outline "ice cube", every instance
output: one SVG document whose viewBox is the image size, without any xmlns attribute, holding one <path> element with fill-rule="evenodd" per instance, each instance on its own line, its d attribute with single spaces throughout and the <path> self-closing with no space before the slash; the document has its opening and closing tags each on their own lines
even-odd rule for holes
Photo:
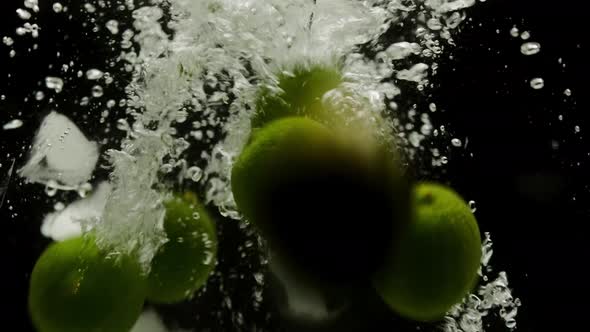
<svg viewBox="0 0 590 332">
<path fill-rule="evenodd" d="M 97 187 L 93 194 L 85 198 L 76 201 L 72 203 L 64 209 L 60 211 L 48 214 L 44 219 L 41 229 L 41 233 L 45 236 L 51 238 L 56 241 L 62 241 L 72 237 L 78 236 L 82 234 L 82 225 L 90 225 L 93 223 L 84 223 L 84 221 L 91 220 L 96 220 L 100 219 L 108 197 L 111 191 L 111 185 L 107 182 L 102 182 Z"/>
<path fill-rule="evenodd" d="M 52 180 L 58 183 L 58 189 L 69 190 L 76 189 L 78 185 L 85 183 L 89 180 L 95 167 L 99 154 L 97 142 L 89 141 L 76 125 L 66 116 L 53 111 L 45 117 L 34 139 L 28 162 L 19 170 L 19 174 L 30 182 L 34 182 L 46 184 Z"/>
</svg>

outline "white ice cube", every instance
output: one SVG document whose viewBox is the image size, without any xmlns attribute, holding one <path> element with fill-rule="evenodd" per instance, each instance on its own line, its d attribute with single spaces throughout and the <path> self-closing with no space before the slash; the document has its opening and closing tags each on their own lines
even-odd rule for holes
<svg viewBox="0 0 590 332">
<path fill-rule="evenodd" d="M 89 180 L 97 162 L 99 154 L 97 143 L 88 140 L 76 125 L 70 119 L 63 115 L 53 111 L 45 117 L 34 139 L 28 162 L 19 170 L 19 174 L 30 182 L 34 182 L 46 184 L 50 181 L 57 184 L 58 189 L 72 190 Z"/>
<path fill-rule="evenodd" d="M 72 237 L 78 236 L 82 234 L 82 222 L 92 219 L 96 220 L 100 219 L 108 197 L 111 191 L 111 185 L 107 182 L 101 182 L 91 196 L 78 200 L 72 203 L 63 210 L 48 214 L 44 219 L 41 229 L 41 233 L 45 236 L 51 238 L 56 241 L 62 241 Z"/>
</svg>

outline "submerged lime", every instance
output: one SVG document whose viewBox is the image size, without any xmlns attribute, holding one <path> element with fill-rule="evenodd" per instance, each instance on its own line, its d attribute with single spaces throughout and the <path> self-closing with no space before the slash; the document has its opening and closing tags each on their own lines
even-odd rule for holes
<svg viewBox="0 0 590 332">
<path fill-rule="evenodd" d="M 409 191 L 399 168 L 389 159 L 388 155 L 375 146 L 360 144 L 310 119 L 299 117 L 288 117 L 268 124 L 257 132 L 250 144 L 244 150 L 232 169 L 232 189 L 236 203 L 242 214 L 257 226 L 273 248 L 299 266 L 324 279 L 340 281 L 363 278 L 379 264 L 383 252 L 390 243 L 400 224 L 406 220 Z"/>
<path fill-rule="evenodd" d="M 322 104 L 322 99 L 325 93 L 338 87 L 343 81 L 342 75 L 339 69 L 326 65 L 317 65 L 297 65 L 292 71 L 284 71 L 278 75 L 278 91 L 274 91 L 267 87 L 262 87 L 257 95 L 256 112 L 252 119 L 252 128 L 259 128 L 272 121 L 282 118 L 292 116 L 302 116 L 317 120 L 323 119 L 330 116 L 324 108 Z"/>
<path fill-rule="evenodd" d="M 137 263 L 133 259 L 126 257 L 112 257 L 100 251 L 92 238 L 78 237 L 50 245 L 36 262 L 31 276 L 29 292 L 29 309 L 33 323 L 39 332 L 69 332 L 92 331 L 128 332 L 140 315 L 145 297 L 145 280 Z"/>
<path fill-rule="evenodd" d="M 395 311 L 402 315 L 415 320 L 428 321 L 439 319 L 455 304 L 459 302 L 470 291 L 477 279 L 477 273 L 481 256 L 481 240 L 478 225 L 469 207 L 460 196 L 450 189 L 438 184 L 424 183 L 415 186 L 413 194 L 413 218 L 407 229 L 401 235 L 400 240 L 390 258 L 390 262 L 376 275 L 375 286 L 386 303 Z"/>
<path fill-rule="evenodd" d="M 205 284 L 216 263 L 217 245 L 217 238 L 214 223 L 205 209 L 198 201 L 194 194 L 188 192 L 181 195 L 177 195 L 165 203 L 166 211 L 164 226 L 169 241 L 161 247 L 153 260 L 148 281 L 148 299 L 153 302 L 164 303 L 172 303 L 181 301 L 189 297 Z"/>
</svg>

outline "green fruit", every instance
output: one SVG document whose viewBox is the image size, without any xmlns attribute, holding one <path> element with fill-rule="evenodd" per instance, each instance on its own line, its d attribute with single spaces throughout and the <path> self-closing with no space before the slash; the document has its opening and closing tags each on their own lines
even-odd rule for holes
<svg viewBox="0 0 590 332">
<path fill-rule="evenodd" d="M 390 261 L 375 277 L 375 286 L 386 303 L 396 312 L 411 319 L 422 321 L 432 321 L 440 318 L 455 304 L 459 302 L 473 287 L 476 281 L 481 255 L 481 240 L 478 225 L 469 207 L 460 196 L 450 189 L 438 184 L 422 183 L 414 187 L 413 198 L 414 218 L 401 237 L 396 249 L 391 256 Z"/>
<path fill-rule="evenodd" d="M 316 120 L 324 119 L 330 116 L 326 111 L 322 105 L 322 98 L 326 92 L 336 88 L 342 83 L 342 76 L 340 70 L 333 67 L 321 65 L 313 65 L 309 66 L 299 65 L 289 72 L 283 72 L 278 75 L 278 91 L 274 91 L 268 87 L 262 87 L 258 93 L 256 105 L 256 112 L 252 119 L 252 128 L 260 128 L 270 122 L 284 117 L 295 116 L 304 116 Z"/>
<path fill-rule="evenodd" d="M 126 257 L 112 257 L 100 251 L 92 238 L 78 237 L 50 245 L 41 256 L 35 265 L 31 276 L 28 301 L 30 314 L 33 322 L 39 332 L 72 332 L 91 331 L 128 332 L 140 315 L 145 297 L 145 279 L 138 264 L 133 259 Z"/>
<path fill-rule="evenodd" d="M 258 131 L 250 143 L 243 151 L 232 169 L 232 191 L 240 212 L 250 221 L 254 223 L 269 242 L 273 250 L 286 257 L 295 265 L 328 282 L 358 280 L 364 278 L 380 264 L 383 251 L 389 246 L 400 225 L 407 220 L 409 189 L 399 168 L 379 146 L 355 140 L 310 119 L 298 117 L 290 117 L 274 121 Z"/>
<path fill-rule="evenodd" d="M 179 302 L 191 296 L 205 284 L 216 263 L 217 245 L 217 238 L 214 223 L 204 208 L 197 200 L 194 194 L 188 192 L 181 195 L 174 196 L 171 200 L 165 202 L 166 210 L 164 225 L 168 240 L 159 250 L 152 261 L 150 273 L 148 280 L 148 300 L 159 303 L 170 303 Z"/>
</svg>

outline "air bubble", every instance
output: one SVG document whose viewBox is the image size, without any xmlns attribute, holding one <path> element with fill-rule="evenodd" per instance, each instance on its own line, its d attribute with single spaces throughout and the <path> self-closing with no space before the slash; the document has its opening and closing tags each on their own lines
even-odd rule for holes
<svg viewBox="0 0 590 332">
<path fill-rule="evenodd" d="M 476 206 L 476 202 L 474 200 L 470 200 L 468 203 L 469 207 L 470 208 L 472 213 L 475 213 L 477 210 Z"/>
<path fill-rule="evenodd" d="M 544 80 L 541 78 L 533 78 L 530 82 L 530 87 L 536 90 L 542 89 L 544 86 Z"/>
<path fill-rule="evenodd" d="M 104 92 L 102 86 L 98 85 L 94 85 L 96 86 L 93 86 L 91 92 L 93 97 L 98 98 L 103 96 Z"/>
<path fill-rule="evenodd" d="M 453 138 L 451 141 L 452 145 L 455 147 L 460 147 L 462 146 L 462 142 L 461 140 L 457 138 Z"/>
<path fill-rule="evenodd" d="M 119 22 L 115 20 L 110 20 L 106 23 L 106 27 L 110 32 L 112 34 L 118 34 L 119 32 Z"/>
<path fill-rule="evenodd" d="M 23 125 L 23 121 L 19 119 L 14 119 L 3 125 L 3 129 L 6 130 L 10 130 L 19 128 Z"/>
<path fill-rule="evenodd" d="M 92 185 L 89 183 L 85 183 L 79 186 L 77 191 L 78 195 L 82 198 L 86 197 L 88 193 L 92 190 Z"/>
<path fill-rule="evenodd" d="M 58 185 L 57 182 L 54 180 L 49 180 L 46 184 L 45 188 L 45 192 L 47 196 L 52 197 L 56 195 L 58 188 L 57 189 Z"/>
<path fill-rule="evenodd" d="M 55 13 L 59 13 L 63 11 L 63 5 L 61 3 L 57 2 L 52 5 L 53 10 Z"/>
<path fill-rule="evenodd" d="M 437 105 L 434 103 L 430 103 L 429 106 L 430 111 L 432 112 L 436 112 L 437 110 Z"/>
<path fill-rule="evenodd" d="M 160 171 L 165 174 L 172 172 L 173 168 L 174 167 L 170 164 L 166 163 L 167 164 L 163 164 L 160 168 Z"/>
<path fill-rule="evenodd" d="M 45 83 L 47 88 L 53 90 L 58 93 L 62 91 L 64 83 L 62 79 L 58 77 L 53 77 L 49 76 L 45 78 Z"/>
<path fill-rule="evenodd" d="M 97 80 L 103 77 L 103 73 L 101 70 L 95 69 L 94 68 L 87 71 L 86 74 L 87 79 L 92 80 Z"/>
<path fill-rule="evenodd" d="M 203 173 L 202 169 L 196 166 L 191 166 L 193 167 L 188 168 L 186 172 L 186 178 L 190 178 L 192 181 L 197 182 L 202 178 Z"/>
<path fill-rule="evenodd" d="M 20 8 L 16 10 L 18 16 L 23 20 L 27 20 L 31 18 L 31 13 L 28 11 Z"/>
<path fill-rule="evenodd" d="M 55 202 L 54 209 L 56 211 L 61 211 L 65 208 L 65 204 L 62 202 L 57 202 L 56 204 Z"/>
<path fill-rule="evenodd" d="M 539 43 L 535 42 L 528 42 L 521 45 L 521 53 L 525 55 L 532 55 L 537 54 L 539 53 L 541 49 L 541 45 Z"/>
</svg>

